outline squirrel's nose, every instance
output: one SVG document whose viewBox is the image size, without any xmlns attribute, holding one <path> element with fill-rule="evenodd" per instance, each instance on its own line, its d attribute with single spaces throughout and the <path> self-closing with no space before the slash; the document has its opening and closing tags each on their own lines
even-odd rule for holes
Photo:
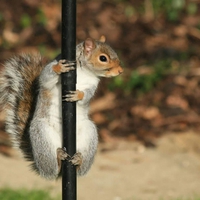
<svg viewBox="0 0 200 200">
<path fill-rule="evenodd" d="M 123 73 L 123 69 L 121 67 L 118 71 L 119 74 Z"/>
</svg>

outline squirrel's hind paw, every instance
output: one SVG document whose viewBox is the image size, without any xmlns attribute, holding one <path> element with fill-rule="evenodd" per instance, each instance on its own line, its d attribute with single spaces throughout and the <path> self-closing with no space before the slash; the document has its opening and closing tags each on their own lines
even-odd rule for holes
<svg viewBox="0 0 200 200">
<path fill-rule="evenodd" d="M 63 148 L 59 148 L 57 149 L 57 153 L 58 169 L 60 173 L 62 163 L 61 165 L 61 162 L 63 160 L 68 160 L 68 162 L 72 162 L 70 163 L 78 167 L 79 168 L 83 161 L 83 157 L 81 153 L 79 152 L 75 153 L 72 157 L 68 154 L 66 152 Z"/>
<path fill-rule="evenodd" d="M 76 152 L 78 153 L 75 153 L 73 157 L 72 157 L 70 161 L 73 165 L 78 166 L 80 166 L 82 164 L 83 158 L 82 154 L 80 152 Z"/>
<path fill-rule="evenodd" d="M 60 173 L 62 163 L 60 162 L 63 160 L 69 159 L 67 158 L 70 157 L 64 149 L 60 148 L 58 148 L 57 151 L 57 158 L 58 166 L 58 170 Z"/>
<path fill-rule="evenodd" d="M 57 151 L 57 158 L 60 160 L 65 160 L 69 157 L 70 157 L 64 149 L 60 148 L 58 148 Z"/>
<path fill-rule="evenodd" d="M 75 153 L 72 157 L 68 154 L 67 153 L 63 148 L 58 148 L 57 151 L 57 155 L 58 161 L 64 160 L 68 160 L 70 162 L 74 165 L 79 166 L 82 164 L 83 157 L 81 153 L 79 152 Z"/>
</svg>

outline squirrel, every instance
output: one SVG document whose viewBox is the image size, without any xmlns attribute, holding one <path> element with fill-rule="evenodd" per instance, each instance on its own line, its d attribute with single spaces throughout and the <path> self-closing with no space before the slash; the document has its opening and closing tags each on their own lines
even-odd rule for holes
<svg viewBox="0 0 200 200">
<path fill-rule="evenodd" d="M 69 160 L 72 164 L 77 165 L 77 175 L 81 176 L 87 173 L 93 162 L 97 148 L 98 140 L 97 129 L 95 125 L 89 118 L 89 103 L 97 88 L 99 81 L 99 77 L 115 77 L 123 72 L 118 56 L 115 52 L 109 45 L 105 43 L 105 36 L 101 36 L 99 41 L 89 38 L 76 46 L 77 80 L 77 91 L 73 91 L 61 98 L 61 83 L 59 74 L 74 70 L 74 62 L 70 62 L 61 59 L 60 55 L 55 59 L 46 65 L 43 64 L 43 60 L 40 54 L 22 54 L 11 58 L 5 62 L 4 67 L 0 75 L 0 106 L 6 110 L 5 129 L 10 136 L 14 146 L 20 148 L 26 160 L 31 161 L 32 169 L 36 171 L 39 175 L 47 179 L 56 179 L 59 175 L 61 167 L 61 161 L 70 157 L 62 148 L 62 140 L 61 101 L 77 101 L 77 123 L 76 127 L 77 135 L 77 153 Z"/>
</svg>

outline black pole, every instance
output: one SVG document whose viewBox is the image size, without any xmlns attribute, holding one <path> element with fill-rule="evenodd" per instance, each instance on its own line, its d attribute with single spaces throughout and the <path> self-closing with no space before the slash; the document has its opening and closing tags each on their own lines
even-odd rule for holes
<svg viewBox="0 0 200 200">
<path fill-rule="evenodd" d="M 62 47 L 61 49 L 62 59 L 65 59 L 69 61 L 76 61 L 76 0 L 62 0 Z M 63 102 L 62 105 L 63 129 L 63 146 L 66 150 L 69 155 L 72 156 L 76 153 L 76 102 Z M 76 200 L 76 167 L 71 164 L 71 163 L 67 161 L 62 161 L 62 200 Z M 69 72 L 61 75 L 62 95 L 63 96 L 69 91 L 76 91 L 76 70 L 73 70 Z"/>
</svg>

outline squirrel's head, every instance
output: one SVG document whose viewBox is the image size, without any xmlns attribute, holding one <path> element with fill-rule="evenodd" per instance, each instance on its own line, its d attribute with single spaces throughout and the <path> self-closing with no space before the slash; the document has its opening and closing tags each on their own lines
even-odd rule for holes
<svg viewBox="0 0 200 200">
<path fill-rule="evenodd" d="M 85 56 L 87 59 L 87 61 L 90 65 L 97 76 L 108 77 L 113 77 L 118 75 L 122 73 L 123 71 L 122 67 L 120 65 L 120 61 L 117 55 L 113 49 L 107 44 L 105 42 L 106 39 L 105 36 L 101 36 L 99 41 L 96 41 L 90 38 L 87 38 L 84 42 L 83 44 L 84 48 L 84 52 Z"/>
</svg>

